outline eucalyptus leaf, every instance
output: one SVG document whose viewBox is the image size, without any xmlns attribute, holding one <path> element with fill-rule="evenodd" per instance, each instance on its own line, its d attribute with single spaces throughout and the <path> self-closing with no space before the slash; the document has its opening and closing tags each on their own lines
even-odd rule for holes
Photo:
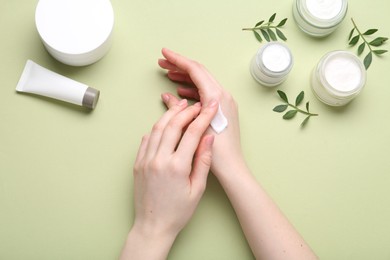
<svg viewBox="0 0 390 260">
<path fill-rule="evenodd" d="M 263 36 L 267 42 L 270 42 L 270 37 L 267 32 L 266 30 L 262 29 L 260 30 Z"/>
<path fill-rule="evenodd" d="M 373 46 L 377 47 L 380 46 L 389 39 L 385 37 L 377 37 L 377 38 L 370 42 L 368 43 L 372 46 Z"/>
<path fill-rule="evenodd" d="M 281 99 L 287 103 L 288 103 L 288 99 L 286 94 L 282 91 L 281 90 L 277 90 L 277 92 Z"/>
<path fill-rule="evenodd" d="M 307 123 L 309 120 L 311 116 L 309 116 L 311 115 L 307 116 L 301 124 L 301 127 L 304 127 Z"/>
<path fill-rule="evenodd" d="M 288 40 L 287 39 L 283 33 L 282 31 L 277 28 L 275 28 L 276 34 L 277 32 L 278 37 L 284 41 Z"/>
<path fill-rule="evenodd" d="M 350 41 L 352 37 L 355 30 L 355 28 L 353 28 L 350 33 L 348 39 L 348 41 Z"/>
<path fill-rule="evenodd" d="M 262 42 L 263 41 L 262 38 L 258 32 L 254 31 L 253 32 L 256 38 L 259 42 Z"/>
<path fill-rule="evenodd" d="M 301 91 L 297 97 L 296 96 L 295 106 L 299 106 L 302 101 L 303 101 L 304 97 L 304 91 Z"/>
<path fill-rule="evenodd" d="M 267 29 L 267 31 L 270 37 L 273 41 L 277 41 L 277 38 L 275 34 L 271 29 Z"/>
<path fill-rule="evenodd" d="M 285 25 L 288 19 L 289 18 L 286 18 L 282 20 L 276 27 L 281 27 Z"/>
<path fill-rule="evenodd" d="M 369 52 L 364 59 L 364 65 L 366 69 L 367 70 L 370 66 L 372 62 L 372 52 Z"/>
<path fill-rule="evenodd" d="M 306 111 L 309 112 L 309 100 L 306 104 Z"/>
<path fill-rule="evenodd" d="M 269 18 L 269 22 L 272 23 L 274 20 L 276 16 L 276 13 L 275 13 Z"/>
<path fill-rule="evenodd" d="M 297 113 L 299 111 L 295 110 L 290 110 L 283 116 L 283 120 L 284 119 L 288 120 L 293 118 Z"/>
<path fill-rule="evenodd" d="M 360 46 L 358 48 L 358 55 L 361 55 L 363 52 L 365 48 L 366 44 L 364 41 L 361 45 L 360 43 Z"/>
<path fill-rule="evenodd" d="M 288 107 L 288 105 L 286 104 L 282 104 L 284 105 L 279 105 L 274 108 L 273 111 L 280 113 L 285 111 Z"/>
<path fill-rule="evenodd" d="M 389 51 L 386 50 L 373 50 L 373 51 L 376 55 L 380 55 L 385 53 Z"/>
<path fill-rule="evenodd" d="M 367 30 L 364 34 L 363 32 L 363 35 L 371 35 L 378 31 L 378 29 L 371 29 Z"/>
<path fill-rule="evenodd" d="M 353 46 L 356 45 L 359 40 L 360 36 L 361 35 L 357 35 L 355 36 L 350 40 L 349 45 Z"/>
<path fill-rule="evenodd" d="M 254 26 L 257 27 L 261 26 L 264 22 L 264 20 L 263 20 L 259 22 Z"/>
</svg>

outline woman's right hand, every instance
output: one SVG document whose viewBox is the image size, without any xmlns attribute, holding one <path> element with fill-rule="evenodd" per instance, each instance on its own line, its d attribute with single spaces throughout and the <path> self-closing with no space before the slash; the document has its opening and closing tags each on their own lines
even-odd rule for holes
<svg viewBox="0 0 390 260">
<path fill-rule="evenodd" d="M 200 101 L 202 105 L 206 105 L 213 100 L 218 101 L 224 114 L 228 121 L 228 127 L 219 134 L 215 136 L 213 148 L 213 159 L 211 167 L 212 172 L 217 176 L 229 172 L 226 168 L 231 168 L 233 163 L 244 163 L 244 159 L 241 150 L 239 120 L 237 104 L 230 94 L 226 91 L 208 71 L 204 66 L 195 61 L 191 60 L 165 48 L 161 50 L 165 59 L 160 59 L 158 62 L 161 68 L 168 70 L 168 78 L 175 82 L 178 82 L 184 85 L 178 87 L 177 91 L 179 95 L 185 98 L 195 99 Z M 179 99 L 170 93 L 164 93 L 162 98 L 167 107 L 170 108 L 179 102 Z M 213 131 L 210 127 L 208 131 Z"/>
</svg>

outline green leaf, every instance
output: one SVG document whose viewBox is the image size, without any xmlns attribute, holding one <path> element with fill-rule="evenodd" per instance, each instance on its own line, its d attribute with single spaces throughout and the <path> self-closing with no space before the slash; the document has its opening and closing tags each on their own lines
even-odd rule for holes
<svg viewBox="0 0 390 260">
<path fill-rule="evenodd" d="M 376 55 L 380 55 L 385 53 L 389 51 L 386 50 L 373 50 L 373 51 Z"/>
<path fill-rule="evenodd" d="M 254 26 L 257 27 L 258 27 L 264 23 L 264 20 L 263 20 L 259 22 Z"/>
<path fill-rule="evenodd" d="M 348 39 L 348 41 L 350 41 L 352 37 L 355 30 L 355 28 L 353 28 L 350 33 Z"/>
<path fill-rule="evenodd" d="M 263 36 L 267 42 L 270 42 L 270 37 L 267 32 L 263 29 L 260 30 Z"/>
<path fill-rule="evenodd" d="M 259 42 L 262 42 L 263 41 L 262 38 L 258 32 L 254 31 L 253 32 L 256 38 Z"/>
<path fill-rule="evenodd" d="M 282 104 L 284 105 L 279 105 L 274 108 L 273 111 L 280 113 L 285 111 L 288 107 L 288 105 L 286 104 Z"/>
<path fill-rule="evenodd" d="M 309 100 L 306 104 L 306 111 L 309 112 Z"/>
<path fill-rule="evenodd" d="M 304 91 L 301 91 L 297 97 L 296 96 L 295 106 L 299 106 L 302 101 L 303 101 L 304 97 Z"/>
<path fill-rule="evenodd" d="M 277 38 L 275 34 L 271 29 L 267 29 L 267 31 L 270 36 L 270 37 L 273 41 L 277 41 Z"/>
<path fill-rule="evenodd" d="M 361 55 L 363 52 L 365 48 L 366 44 L 364 41 L 361 45 L 360 43 L 360 46 L 358 48 L 358 55 Z"/>
<path fill-rule="evenodd" d="M 366 70 L 370 67 L 372 60 L 372 52 L 367 53 L 369 54 L 364 58 L 364 65 L 366 69 Z"/>
<path fill-rule="evenodd" d="M 378 31 L 378 29 L 371 29 L 367 30 L 364 34 L 363 32 L 363 35 L 371 35 Z"/>
<path fill-rule="evenodd" d="M 372 46 L 373 46 L 377 47 L 382 45 L 382 44 L 388 40 L 388 38 L 384 37 L 379 37 L 377 38 L 372 41 L 368 43 Z"/>
<path fill-rule="evenodd" d="M 361 35 L 357 35 L 353 37 L 351 41 L 350 39 L 349 45 L 353 46 L 356 45 L 359 40 L 360 36 Z"/>
<path fill-rule="evenodd" d="M 311 116 L 309 116 L 311 115 L 307 116 L 301 124 L 301 127 L 304 127 L 307 123 L 309 120 Z"/>
<path fill-rule="evenodd" d="M 288 99 L 286 95 L 283 91 L 279 90 L 277 90 L 277 92 L 281 99 L 287 103 L 288 103 Z"/>
<path fill-rule="evenodd" d="M 276 32 L 278 36 L 278 37 L 284 41 L 288 40 L 287 39 L 283 33 L 282 32 L 282 31 L 277 28 L 275 28 Z"/>
<path fill-rule="evenodd" d="M 280 22 L 279 23 L 276 27 L 281 27 L 285 25 L 287 20 L 289 19 L 287 18 L 284 19 Z"/>
<path fill-rule="evenodd" d="M 283 119 L 287 119 L 285 120 L 291 119 L 296 115 L 298 111 L 296 110 L 289 110 L 283 117 Z"/>
<path fill-rule="evenodd" d="M 276 13 L 275 13 L 269 18 L 269 22 L 272 23 L 274 20 L 276 16 Z"/>
</svg>

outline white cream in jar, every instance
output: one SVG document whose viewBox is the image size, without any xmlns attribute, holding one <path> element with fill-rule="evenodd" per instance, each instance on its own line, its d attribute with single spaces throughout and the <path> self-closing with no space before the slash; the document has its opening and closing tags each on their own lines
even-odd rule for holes
<svg viewBox="0 0 390 260">
<path fill-rule="evenodd" d="M 345 105 L 355 98 L 360 93 L 364 86 L 366 81 L 366 71 L 364 65 L 357 56 L 350 52 L 344 51 L 333 51 L 322 57 L 312 74 L 311 86 L 313 91 L 319 100 L 326 104 L 333 106 L 341 106 Z"/>
<path fill-rule="evenodd" d="M 321 37 L 326 36 L 333 32 L 339 25 L 343 20 L 347 12 L 348 6 L 347 0 L 294 0 L 293 7 L 293 16 L 297 24 L 301 30 L 310 35 L 316 37 Z"/>
<path fill-rule="evenodd" d="M 293 65 L 293 58 L 291 52 L 288 47 L 284 44 L 277 42 L 271 42 L 266 44 L 261 47 L 253 58 L 251 64 L 250 70 L 252 75 L 256 81 L 265 86 L 273 87 L 280 84 L 285 81 Z"/>
</svg>

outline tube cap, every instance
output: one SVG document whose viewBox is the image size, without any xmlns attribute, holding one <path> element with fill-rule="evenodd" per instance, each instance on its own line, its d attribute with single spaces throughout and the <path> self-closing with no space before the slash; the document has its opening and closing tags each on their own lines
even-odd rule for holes
<svg viewBox="0 0 390 260">
<path fill-rule="evenodd" d="M 100 93 L 100 91 L 90 87 L 87 88 L 82 101 L 82 106 L 92 109 L 94 109 L 98 101 Z"/>
</svg>

